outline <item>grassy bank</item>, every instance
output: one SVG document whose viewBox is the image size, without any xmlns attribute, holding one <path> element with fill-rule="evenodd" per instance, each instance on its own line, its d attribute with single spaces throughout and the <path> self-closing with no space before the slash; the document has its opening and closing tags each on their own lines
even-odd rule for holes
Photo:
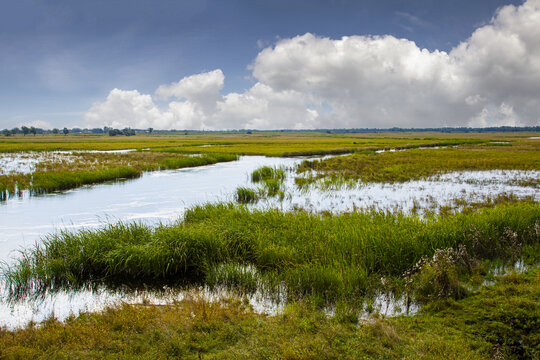
<svg viewBox="0 0 540 360">
<path fill-rule="evenodd" d="M 236 160 L 238 156 L 229 154 L 206 154 L 199 156 L 174 155 L 163 153 L 134 152 L 125 154 L 79 153 L 64 156 L 60 161 L 47 161 L 37 164 L 34 172 L 29 174 L 14 174 L 0 175 L 0 200 L 4 200 L 13 195 L 18 191 L 29 189 L 34 195 L 54 191 L 72 189 L 83 185 L 99 183 L 109 181 L 139 177 L 145 171 L 153 171 L 167 169 L 175 169 L 207 165 L 216 163 Z"/>
<path fill-rule="evenodd" d="M 126 305 L 96 313 L 69 318 L 64 324 L 50 318 L 39 327 L 32 325 L 17 331 L 0 330 L 0 358 L 7 359 L 35 358 L 138 359 L 331 359 L 534 359 L 540 358 L 540 339 L 537 331 L 540 326 L 540 272 L 533 271 L 523 275 L 511 274 L 501 279 L 493 286 L 484 288 L 464 300 L 434 303 L 424 309 L 424 313 L 415 317 L 375 318 L 359 324 L 355 315 L 346 311 L 338 311 L 335 316 L 330 317 L 322 311 L 301 303 L 290 305 L 278 316 L 267 316 L 255 314 L 241 302 L 233 300 L 210 303 L 195 299 L 187 300 L 167 306 Z"/>
<path fill-rule="evenodd" d="M 290 300 L 308 297 L 324 303 L 339 301 L 353 303 L 374 290 L 382 288 L 381 277 L 388 278 L 390 283 L 403 284 L 404 274 L 423 258 L 435 256 L 437 249 L 459 249 L 460 245 L 465 247 L 467 255 L 450 255 L 470 263 L 469 259 L 499 259 L 515 261 L 526 253 L 534 262 L 539 259 L 540 221 L 540 203 L 516 202 L 501 204 L 464 213 L 453 213 L 421 219 L 412 215 L 370 212 L 335 215 L 319 215 L 300 212 L 284 213 L 277 210 L 255 211 L 239 206 L 225 204 L 196 207 L 186 212 L 184 222 L 170 226 L 151 227 L 138 224 L 114 224 L 99 230 L 85 230 L 73 233 L 67 232 L 48 236 L 41 245 L 27 251 L 13 267 L 3 271 L 14 293 L 24 293 L 34 287 L 74 286 L 93 280 L 113 282 L 140 281 L 152 282 L 191 281 L 230 285 L 251 290 L 254 284 L 263 285 L 269 296 L 278 296 L 286 287 L 286 294 Z M 431 281 L 429 275 L 442 264 L 426 264 L 427 280 L 419 276 L 419 283 Z M 252 267 L 256 271 L 244 271 L 246 266 Z"/>
<path fill-rule="evenodd" d="M 128 167 L 119 167 L 117 168 L 108 168 L 92 171 L 56 171 L 35 173 L 32 177 L 29 188 L 33 194 L 47 193 L 47 192 L 72 189 L 83 185 L 92 184 L 121 179 L 137 178 L 142 174 L 137 169 Z"/>
</svg>

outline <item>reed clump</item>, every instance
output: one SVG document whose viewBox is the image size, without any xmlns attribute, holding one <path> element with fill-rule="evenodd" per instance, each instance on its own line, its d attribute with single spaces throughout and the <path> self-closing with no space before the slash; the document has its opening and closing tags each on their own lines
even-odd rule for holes
<svg viewBox="0 0 540 360">
<path fill-rule="evenodd" d="M 316 296 L 328 301 L 339 299 L 352 301 L 378 287 L 380 276 L 399 278 L 423 257 L 432 257 L 436 249 L 457 248 L 461 245 L 466 246 L 472 257 L 479 259 L 515 259 L 517 254 L 524 252 L 534 253 L 539 245 L 537 230 L 540 220 L 540 204 L 515 202 L 492 207 L 465 214 L 457 213 L 421 218 L 410 215 L 374 211 L 324 216 L 302 212 L 286 213 L 276 210 L 250 210 L 243 206 L 228 204 L 198 206 L 187 211 L 183 222 L 176 225 L 152 227 L 140 224 L 116 224 L 97 230 L 85 230 L 77 232 L 62 232 L 48 236 L 41 244 L 25 252 L 12 267 L 4 268 L 3 272 L 13 293 L 22 293 L 36 286 L 46 288 L 60 285 L 69 286 L 95 280 L 160 282 L 173 280 L 202 281 L 217 267 L 230 263 L 253 267 L 269 295 L 278 295 L 285 287 L 288 298 Z"/>
<path fill-rule="evenodd" d="M 284 189 L 284 182 L 286 175 L 285 170 L 281 168 L 274 167 L 264 166 L 253 171 L 251 175 L 252 182 L 257 183 L 262 183 L 263 188 L 259 189 L 259 197 L 263 198 L 265 197 L 269 197 L 280 196 L 282 200 L 285 196 Z"/>
<path fill-rule="evenodd" d="M 259 199 L 259 192 L 254 189 L 249 188 L 245 187 L 238 187 L 236 191 L 236 201 L 239 203 L 244 204 L 248 204 L 257 202 Z"/>
<path fill-rule="evenodd" d="M 285 177 L 285 173 L 283 169 L 268 166 L 264 166 L 253 171 L 251 175 L 252 182 L 256 183 L 260 182 L 264 182 L 270 180 L 274 180 L 283 181 Z"/>
</svg>

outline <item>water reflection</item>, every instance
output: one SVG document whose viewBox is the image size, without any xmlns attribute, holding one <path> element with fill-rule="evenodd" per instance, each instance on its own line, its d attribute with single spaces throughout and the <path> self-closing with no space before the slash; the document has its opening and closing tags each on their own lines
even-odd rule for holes
<svg viewBox="0 0 540 360">
<path fill-rule="evenodd" d="M 62 321 L 73 315 L 83 312 L 93 312 L 102 310 L 107 307 L 116 306 L 123 304 L 134 304 L 165 305 L 184 300 L 194 298 L 212 302 L 217 302 L 223 299 L 240 298 L 251 306 L 257 313 L 275 314 L 282 309 L 285 303 L 284 299 L 269 298 L 260 291 L 247 293 L 229 288 L 216 286 L 216 287 L 190 285 L 180 286 L 145 287 L 115 286 L 114 288 L 102 285 L 89 285 L 76 290 L 57 289 L 38 293 L 18 299 L 11 299 L 5 298 L 0 304 L 0 327 L 4 326 L 9 329 L 15 329 L 31 322 L 39 323 L 52 317 Z"/>
</svg>

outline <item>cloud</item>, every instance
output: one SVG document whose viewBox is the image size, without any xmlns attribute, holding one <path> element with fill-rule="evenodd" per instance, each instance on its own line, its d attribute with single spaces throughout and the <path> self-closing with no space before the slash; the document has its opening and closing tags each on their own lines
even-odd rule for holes
<svg viewBox="0 0 540 360">
<path fill-rule="evenodd" d="M 217 101 L 221 99 L 219 92 L 223 87 L 225 78 L 221 70 L 219 69 L 213 71 L 190 76 L 182 79 L 178 82 L 167 85 L 161 85 L 156 91 L 156 96 L 161 99 L 167 99 L 174 97 L 181 100 L 184 99 L 193 104 L 197 104 L 203 112 L 210 112 L 215 110 Z"/>
<path fill-rule="evenodd" d="M 112 90 L 104 102 L 95 103 L 85 115 L 86 126 L 92 127 L 105 125 L 117 128 L 131 127 L 135 128 L 184 129 L 191 129 L 286 128 L 291 127 L 290 119 L 296 119 L 292 127 L 301 128 L 311 128 L 318 124 L 313 122 L 317 117 L 317 112 L 306 107 L 310 104 L 310 96 L 293 90 L 277 91 L 267 85 L 259 83 L 243 93 L 230 93 L 224 96 L 218 94 L 224 83 L 224 77 L 220 69 L 209 72 L 198 74 L 183 78 L 179 82 L 161 86 L 157 89 L 155 95 L 157 99 L 168 99 L 172 97 L 177 99 L 169 103 L 166 109 L 160 109 L 155 103 L 151 95 L 142 94 L 135 90 Z"/>
<path fill-rule="evenodd" d="M 106 100 L 101 103 L 95 103 L 85 115 L 85 122 L 94 126 L 101 126 L 105 125 L 120 128 L 128 126 L 138 128 L 156 127 L 167 125 L 167 119 L 165 119 L 162 112 L 154 103 L 151 96 L 146 94 L 141 94 L 136 90 L 127 91 L 114 88 L 109 94 Z"/>
<path fill-rule="evenodd" d="M 114 89 L 103 103 L 96 103 L 85 116 L 87 123 L 102 125 L 122 124 L 134 127 L 213 129 L 256 128 L 261 129 L 296 128 L 407 127 L 536 125 L 540 122 L 540 36 L 540 0 L 530 0 L 519 6 L 507 6 L 500 8 L 488 24 L 477 29 L 471 36 L 449 52 L 421 49 L 413 41 L 389 36 L 348 36 L 336 39 L 307 34 L 277 41 L 275 45 L 261 50 L 250 67 L 257 84 L 242 93 L 221 94 L 226 78 L 220 69 L 186 77 L 175 83 L 159 86 L 154 95 L 157 100 L 173 99 L 164 110 L 157 107 L 150 95 Z"/>
<path fill-rule="evenodd" d="M 52 127 L 50 123 L 42 120 L 34 120 L 32 121 L 23 122 L 18 124 L 17 123 L 17 127 L 22 127 L 22 126 L 39 128 L 44 129 L 51 129 Z"/>
</svg>

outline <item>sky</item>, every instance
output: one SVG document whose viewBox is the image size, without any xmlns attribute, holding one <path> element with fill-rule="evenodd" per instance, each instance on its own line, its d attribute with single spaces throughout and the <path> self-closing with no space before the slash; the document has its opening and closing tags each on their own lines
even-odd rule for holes
<svg viewBox="0 0 540 360">
<path fill-rule="evenodd" d="M 197 130 L 428 127 L 459 126 L 535 126 L 540 124 L 540 0 L 455 0 L 442 2 L 437 0 L 269 0 L 104 0 L 84 1 L 62 0 L 0 0 L 0 129 L 25 125 L 45 128 L 113 126 L 117 128 L 192 129 Z"/>
</svg>

